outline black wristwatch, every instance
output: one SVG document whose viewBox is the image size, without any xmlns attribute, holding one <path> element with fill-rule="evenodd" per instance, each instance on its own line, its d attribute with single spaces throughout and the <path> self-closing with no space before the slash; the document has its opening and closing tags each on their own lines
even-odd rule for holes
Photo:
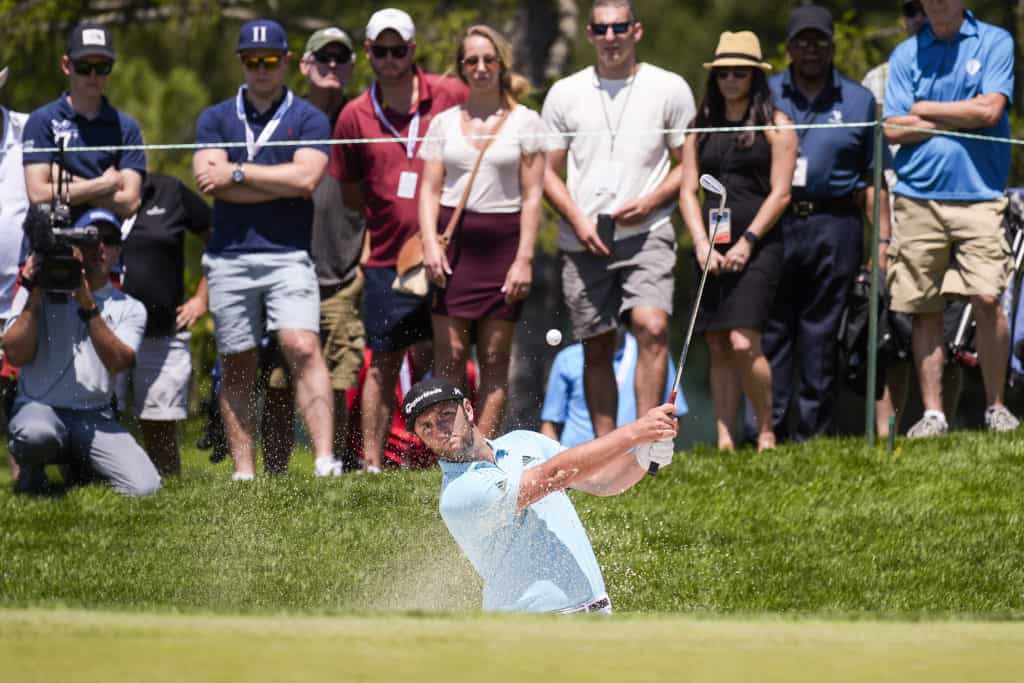
<svg viewBox="0 0 1024 683">
<path fill-rule="evenodd" d="M 235 184 L 239 184 L 243 183 L 245 179 L 245 175 L 242 162 L 238 162 L 235 167 L 232 173 L 232 180 Z"/>
<path fill-rule="evenodd" d="M 748 229 L 743 233 L 742 237 L 748 241 L 752 245 L 756 245 L 758 241 L 758 236 L 752 231 Z"/>
<path fill-rule="evenodd" d="M 87 324 L 92 319 L 100 315 L 99 307 L 95 305 L 93 307 L 87 310 L 85 309 L 79 308 L 77 312 L 80 319 Z"/>
</svg>

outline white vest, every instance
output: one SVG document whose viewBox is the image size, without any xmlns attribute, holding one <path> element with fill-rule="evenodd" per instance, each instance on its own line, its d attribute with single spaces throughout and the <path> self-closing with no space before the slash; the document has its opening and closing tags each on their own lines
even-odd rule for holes
<svg viewBox="0 0 1024 683">
<path fill-rule="evenodd" d="M 7 318 L 12 299 L 23 235 L 22 225 L 29 205 L 22 163 L 22 134 L 28 115 L 0 108 L 0 116 L 3 122 L 3 138 L 0 147 L 0 319 Z"/>
</svg>

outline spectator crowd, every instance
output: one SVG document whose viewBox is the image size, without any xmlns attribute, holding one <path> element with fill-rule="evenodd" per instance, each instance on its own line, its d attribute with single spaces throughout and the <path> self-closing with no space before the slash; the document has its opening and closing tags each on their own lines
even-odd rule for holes
<svg viewBox="0 0 1024 683">
<path fill-rule="evenodd" d="M 214 451 L 230 456 L 236 482 L 255 478 L 260 445 L 266 473 L 285 471 L 294 444 L 296 409 L 304 422 L 318 476 L 434 464 L 434 458 L 395 410 L 414 383 L 430 375 L 449 381 L 472 401 L 475 427 L 487 440 L 499 436 L 508 400 L 513 333 L 529 296 L 544 200 L 557 212 L 562 295 L 577 344 L 560 352 L 548 381 L 541 432 L 569 447 L 602 436 L 667 402 L 675 371 L 669 348 L 678 246 L 671 219 L 677 207 L 695 248 L 688 265 L 707 277 L 694 328 L 708 344 L 717 447 L 727 451 L 747 441 L 761 451 L 835 432 L 840 330 L 853 284 L 867 260 L 885 273 L 892 313 L 904 315 L 924 413 L 907 436 L 937 436 L 949 428 L 943 312 L 951 300 L 969 301 L 985 394 L 987 429 L 1005 433 L 1019 425 L 1003 401 L 1011 334 L 1001 297 L 1013 281 L 1011 250 L 1003 230 L 1011 145 L 940 133 L 957 130 L 1008 139 L 1015 51 L 1010 33 L 980 20 L 958 0 L 909 0 L 900 4 L 907 37 L 862 85 L 834 66 L 837 34 L 830 11 L 814 4 L 795 7 L 786 28 L 787 67 L 774 74 L 753 31 L 722 32 L 697 99 L 682 76 L 638 58 L 645 29 L 633 0 L 593 0 L 586 29 L 595 64 L 553 83 L 537 112 L 522 103 L 530 84 L 518 74 L 509 40 L 487 25 L 470 26 L 453 42 L 450 74 L 425 73 L 417 64 L 416 27 L 407 12 L 389 7 L 370 16 L 361 46 L 341 27 L 318 29 L 294 56 L 283 25 L 267 18 L 247 21 L 237 35 L 239 89 L 197 118 L 192 185 L 148 170 L 141 129 L 104 94 L 117 60 L 113 33 L 102 25 L 80 24 L 69 31 L 60 65 L 67 91 L 28 115 L 0 108 L 0 321 L 10 463 L 17 491 L 42 491 L 52 464 L 69 483 L 101 478 L 126 495 L 149 495 L 180 470 L 179 424 L 186 418 L 191 377 L 190 328 L 208 312 L 213 318 L 217 351 Z M 889 372 L 877 405 L 880 417 L 901 413 L 908 376 Z M 202 280 L 194 292 L 185 291 L 186 239 L 203 242 Z M 361 54 L 374 72 L 370 87 L 350 99 L 345 92 Z M 304 80 L 304 97 L 284 86 L 294 61 Z M 721 198 L 701 187 L 707 173 L 728 189 Z M 876 156 L 874 133 L 880 119 L 890 146 Z M 877 254 L 865 249 L 874 231 L 881 237 Z M 876 198 L 876 163 L 887 173 Z M 678 416 L 688 411 L 681 394 L 674 398 Z M 134 417 L 141 444 L 123 424 Z"/>
</svg>

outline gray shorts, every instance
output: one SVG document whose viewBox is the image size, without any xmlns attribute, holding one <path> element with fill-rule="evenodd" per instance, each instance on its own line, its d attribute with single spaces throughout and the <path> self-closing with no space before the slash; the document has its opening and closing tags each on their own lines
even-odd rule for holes
<svg viewBox="0 0 1024 683">
<path fill-rule="evenodd" d="M 301 329 L 319 334 L 319 288 L 311 257 L 304 252 L 260 253 L 224 256 L 203 255 L 203 269 L 208 281 L 210 312 L 214 320 L 217 351 L 225 356 L 255 349 L 265 332 L 286 329 Z"/>
<path fill-rule="evenodd" d="M 642 306 L 656 308 L 671 315 L 673 307 L 674 269 L 676 258 L 676 242 L 671 226 L 664 226 L 653 231 L 614 242 L 612 257 L 605 257 L 586 252 L 562 252 L 562 287 L 574 334 L 577 339 L 588 339 L 618 328 L 620 322 L 633 307 Z"/>
<path fill-rule="evenodd" d="M 115 377 L 115 388 L 119 409 L 125 412 L 131 395 L 133 414 L 140 419 L 154 421 L 179 421 L 187 418 L 188 398 L 192 367 L 190 349 L 190 332 L 184 331 L 174 335 L 158 337 L 145 337 L 136 353 L 135 366 Z"/>
</svg>

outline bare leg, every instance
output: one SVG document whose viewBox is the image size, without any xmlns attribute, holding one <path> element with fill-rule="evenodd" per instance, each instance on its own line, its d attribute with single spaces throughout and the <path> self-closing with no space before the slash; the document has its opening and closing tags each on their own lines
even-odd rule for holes
<svg viewBox="0 0 1024 683">
<path fill-rule="evenodd" d="M 395 388 L 405 351 L 384 352 L 375 350 L 368 369 L 361 397 L 361 424 L 364 443 L 364 462 L 367 467 L 380 468 L 387 436 L 390 430 L 395 398 Z"/>
<path fill-rule="evenodd" d="M 732 364 L 732 354 L 727 332 L 713 331 L 705 334 L 710 353 L 710 386 L 716 419 L 717 435 L 717 445 L 720 450 L 734 450 L 733 430 L 738 406 L 740 388 L 736 370 Z"/>
<path fill-rule="evenodd" d="M 334 406 L 334 426 L 333 451 L 340 458 L 345 453 L 347 446 L 349 415 L 347 405 L 346 391 L 342 390 L 333 390 Z"/>
<path fill-rule="evenodd" d="M 281 350 L 290 367 L 295 389 L 296 403 L 303 417 L 313 448 L 315 458 L 333 456 L 334 421 L 334 399 L 329 376 L 320 348 L 319 334 L 307 330 L 289 329 L 277 331 Z"/>
<path fill-rule="evenodd" d="M 180 474 L 180 456 L 178 442 L 178 421 L 157 421 L 140 419 L 139 424 L 145 449 L 147 454 L 161 476 L 172 475 L 176 476 Z"/>
<path fill-rule="evenodd" d="M 771 368 L 762 350 L 760 333 L 752 329 L 741 328 L 730 331 L 729 340 L 734 360 L 744 392 L 751 402 L 758 425 L 758 452 L 774 448 L 776 443 L 773 427 L 772 408 Z"/>
<path fill-rule="evenodd" d="M 925 410 L 943 411 L 942 393 L 942 378 L 945 356 L 943 345 L 943 318 L 941 313 L 916 314 L 913 319 L 912 346 L 920 387 L 922 402 Z"/>
<path fill-rule="evenodd" d="M 887 368 L 882 398 L 876 401 L 876 432 L 880 438 L 887 438 L 889 433 L 889 416 L 895 416 L 895 430 L 899 432 L 899 420 L 905 405 L 909 380 L 909 365 L 901 362 L 892 364 Z"/>
<path fill-rule="evenodd" d="M 466 373 L 466 363 L 469 354 L 471 321 L 464 319 L 438 315 L 432 315 L 433 336 L 436 342 L 433 346 L 434 356 L 434 367 L 436 376 L 446 379 L 462 389 L 465 394 L 469 396 Z"/>
<path fill-rule="evenodd" d="M 515 326 L 514 322 L 502 320 L 480 320 L 479 325 L 479 338 L 477 344 L 477 353 L 480 364 L 480 381 L 477 420 L 477 424 L 483 434 L 488 438 L 496 437 L 501 427 L 507 402 L 511 344 Z"/>
<path fill-rule="evenodd" d="M 637 340 L 638 354 L 635 376 L 635 385 L 637 416 L 641 416 L 664 402 L 665 385 L 668 363 L 668 315 L 664 311 L 651 307 L 635 307 L 630 312 L 632 331 Z"/>
<path fill-rule="evenodd" d="M 1003 404 L 1007 362 L 1009 355 L 1009 327 L 1007 319 L 997 296 L 973 296 L 971 301 L 976 322 L 976 336 L 979 361 L 985 388 L 987 406 Z"/>
<path fill-rule="evenodd" d="M 599 437 L 616 429 L 617 407 L 617 391 L 613 365 L 616 345 L 616 332 L 612 330 L 598 336 L 583 340 L 584 362 L 583 380 L 584 384 L 584 393 L 595 435 Z"/>
<path fill-rule="evenodd" d="M 253 417 L 254 409 L 252 393 L 252 387 L 255 381 L 257 369 L 257 351 L 253 349 L 234 354 L 222 356 L 223 375 L 219 400 L 227 443 L 234 462 L 235 473 L 239 475 L 251 476 L 255 475 L 255 458 L 253 432 Z"/>
<path fill-rule="evenodd" d="M 289 387 L 284 389 L 267 386 L 265 391 L 261 423 L 261 430 L 264 460 L 264 470 L 268 473 L 281 474 L 287 471 L 295 439 L 295 394 L 290 384 Z"/>
</svg>

